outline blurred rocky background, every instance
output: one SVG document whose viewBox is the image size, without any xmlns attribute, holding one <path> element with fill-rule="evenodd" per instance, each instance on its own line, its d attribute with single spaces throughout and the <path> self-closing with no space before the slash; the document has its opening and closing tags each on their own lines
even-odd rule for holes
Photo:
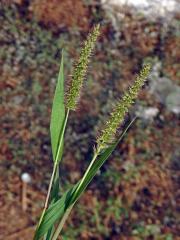
<svg viewBox="0 0 180 240">
<path fill-rule="evenodd" d="M 171 0 L 154 0 L 148 1 L 130 0 L 22 0 L 0 0 L 0 7 L 0 163 L 0 239 L 13 240 L 29 240 L 33 238 L 33 232 L 43 205 L 52 168 L 52 160 L 50 144 L 49 127 L 52 100 L 56 83 L 62 47 L 65 51 L 65 63 L 66 87 L 70 80 L 74 61 L 77 59 L 80 48 L 89 30 L 95 23 L 100 22 L 102 33 L 92 58 L 79 106 L 76 112 L 71 113 L 65 141 L 65 151 L 60 171 L 62 192 L 81 177 L 91 158 L 96 136 L 112 110 L 114 102 L 122 96 L 123 91 L 127 89 L 141 68 L 142 64 L 147 61 L 152 63 L 152 71 L 146 85 L 134 107 L 126 118 L 125 125 L 133 115 L 138 115 L 137 120 L 114 154 L 103 167 L 75 208 L 63 232 L 62 240 L 134 240 L 143 239 L 168 240 L 179 239 L 178 210 L 180 167 L 180 131 L 179 127 L 180 113 L 180 78 L 179 65 L 180 27 L 179 1 Z M 28 174 L 31 180 L 27 185 L 27 211 L 22 210 L 22 190 L 24 174 Z"/>
</svg>

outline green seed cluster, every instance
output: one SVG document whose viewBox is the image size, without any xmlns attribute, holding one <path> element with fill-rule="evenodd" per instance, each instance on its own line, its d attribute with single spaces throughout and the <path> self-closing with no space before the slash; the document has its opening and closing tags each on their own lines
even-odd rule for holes
<svg viewBox="0 0 180 240">
<path fill-rule="evenodd" d="M 79 60 L 75 65 L 74 71 L 72 75 L 72 79 L 66 99 L 66 107 L 72 110 L 75 110 L 76 108 L 77 102 L 79 98 L 81 89 L 83 84 L 83 81 L 87 71 L 87 69 L 91 54 L 95 46 L 95 44 L 100 33 L 100 25 L 98 24 L 99 25 L 95 25 L 92 32 L 88 35 L 87 39 L 84 44 L 84 46 L 81 51 Z"/>
<path fill-rule="evenodd" d="M 98 153 L 102 150 L 106 148 L 113 140 L 119 126 L 122 122 L 124 118 L 126 113 L 128 112 L 129 108 L 134 102 L 137 97 L 139 92 L 141 88 L 144 84 L 145 80 L 148 75 L 150 71 L 150 65 L 146 64 L 143 68 L 140 73 L 137 77 L 134 83 L 124 95 L 122 99 L 118 102 L 114 110 L 111 114 L 110 119 L 106 122 L 105 127 L 102 131 L 100 135 L 97 139 L 97 143 L 96 152 Z"/>
</svg>

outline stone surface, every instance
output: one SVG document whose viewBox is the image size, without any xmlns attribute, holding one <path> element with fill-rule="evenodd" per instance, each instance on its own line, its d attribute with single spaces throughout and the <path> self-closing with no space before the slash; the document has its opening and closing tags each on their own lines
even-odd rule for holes
<svg viewBox="0 0 180 240">
<path fill-rule="evenodd" d="M 154 16 L 159 17 L 167 17 L 168 12 L 170 14 L 175 12 L 178 11 L 178 7 L 180 7 L 180 3 L 176 0 L 142 0 L 101 0 L 102 4 L 108 6 L 114 6 L 112 5 L 121 6 L 125 4 L 125 5 L 132 6 L 138 10 L 139 12 L 143 12 L 146 15 Z"/>
</svg>

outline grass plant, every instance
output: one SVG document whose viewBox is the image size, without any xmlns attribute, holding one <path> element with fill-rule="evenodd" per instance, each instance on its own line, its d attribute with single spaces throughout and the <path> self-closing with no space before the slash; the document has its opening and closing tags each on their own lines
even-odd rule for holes
<svg viewBox="0 0 180 240">
<path fill-rule="evenodd" d="M 76 184 L 60 195 L 59 188 L 59 166 L 63 155 L 64 137 L 70 111 L 76 110 L 81 91 L 92 51 L 94 50 L 96 42 L 100 33 L 100 26 L 96 24 L 92 31 L 88 36 L 81 51 L 79 59 L 75 65 L 70 86 L 68 92 L 64 94 L 64 75 L 63 52 L 62 55 L 58 79 L 53 102 L 50 127 L 53 162 L 53 169 L 43 210 L 34 235 L 34 240 L 38 240 L 42 239 L 47 240 L 56 240 L 60 234 L 63 227 L 69 215 L 75 204 L 86 189 L 88 185 L 92 180 L 100 168 L 109 157 L 134 121 L 134 119 L 129 123 L 128 127 L 124 130 L 120 136 L 118 136 L 117 131 L 125 116 L 131 106 L 136 99 L 141 88 L 144 84 L 145 80 L 149 73 L 150 67 L 148 64 L 143 67 L 140 73 L 136 78 L 134 83 L 124 95 L 123 98 L 116 103 L 115 107 L 101 132 L 97 138 L 92 159 L 87 169 L 81 179 Z"/>
</svg>

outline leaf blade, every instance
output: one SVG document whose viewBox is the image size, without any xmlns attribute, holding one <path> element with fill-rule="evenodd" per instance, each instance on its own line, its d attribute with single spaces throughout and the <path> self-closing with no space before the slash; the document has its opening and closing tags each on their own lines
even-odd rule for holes
<svg viewBox="0 0 180 240">
<path fill-rule="evenodd" d="M 88 185 L 94 177 L 99 169 L 109 157 L 114 150 L 122 139 L 126 133 L 127 131 L 135 120 L 134 118 L 123 132 L 117 141 L 105 150 L 97 159 L 94 163 L 91 168 L 91 170 L 88 174 L 83 184 L 82 184 L 80 189 L 76 193 L 76 188 L 77 190 L 79 184 L 81 184 L 81 180 L 73 186 L 68 190 L 63 195 L 60 199 L 50 206 L 46 212 L 42 222 L 39 227 L 35 237 L 34 240 L 37 240 L 45 234 L 54 224 L 57 220 L 61 218 L 69 207 L 76 202 L 87 187 Z"/>
<path fill-rule="evenodd" d="M 123 138 L 128 130 L 135 120 L 137 118 L 134 118 L 128 125 L 119 137 L 117 141 L 109 146 L 101 155 L 99 155 L 91 167 L 83 182 L 77 192 L 74 193 L 74 195 L 71 200 L 70 204 L 72 204 L 77 200 L 87 187 L 92 180 L 96 174 L 97 172 L 105 162 L 110 156 L 115 149 L 119 143 Z"/>
<path fill-rule="evenodd" d="M 60 66 L 57 83 L 54 96 L 52 107 L 51 117 L 50 126 L 51 143 L 52 149 L 53 159 L 55 162 L 58 146 L 59 140 L 61 133 L 61 132 L 65 117 L 64 95 L 64 66 L 63 51 L 62 54 Z M 63 149 L 63 143 L 61 147 L 61 153 Z M 62 153 L 60 156 L 61 157 Z"/>
<path fill-rule="evenodd" d="M 57 220 L 62 217 L 67 208 L 72 192 L 74 192 L 74 191 L 77 186 L 77 184 L 76 184 L 64 193 L 62 197 L 48 208 L 41 223 L 36 232 L 34 238 L 34 240 L 38 240 L 46 234 L 48 230 L 52 227 Z"/>
</svg>

